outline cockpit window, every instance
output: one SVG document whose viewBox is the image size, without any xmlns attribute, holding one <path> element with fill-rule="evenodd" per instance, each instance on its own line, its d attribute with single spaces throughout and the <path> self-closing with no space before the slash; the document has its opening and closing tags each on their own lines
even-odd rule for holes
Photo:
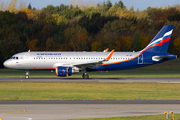
<svg viewBox="0 0 180 120">
<path fill-rule="evenodd" d="M 12 56 L 14 57 L 9 58 L 11 59 L 15 59 L 18 60 L 18 57 Z"/>
</svg>

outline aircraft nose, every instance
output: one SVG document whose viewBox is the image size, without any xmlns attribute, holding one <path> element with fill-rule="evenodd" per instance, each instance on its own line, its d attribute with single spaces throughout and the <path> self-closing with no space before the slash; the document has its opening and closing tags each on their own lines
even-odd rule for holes
<svg viewBox="0 0 180 120">
<path fill-rule="evenodd" d="M 7 68 L 9 68 L 11 66 L 9 61 L 6 61 L 2 64 Z"/>
</svg>

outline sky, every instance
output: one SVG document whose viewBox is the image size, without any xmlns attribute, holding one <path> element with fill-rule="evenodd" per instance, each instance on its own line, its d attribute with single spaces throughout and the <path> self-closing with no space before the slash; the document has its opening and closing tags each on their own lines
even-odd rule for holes
<svg viewBox="0 0 180 120">
<path fill-rule="evenodd" d="M 167 5 L 173 6 L 177 4 L 180 4 L 180 0 L 122 0 L 123 4 L 129 8 L 132 6 L 134 6 L 134 10 L 137 10 L 137 8 L 140 10 L 144 10 L 148 7 L 162 7 L 169 6 Z M 46 7 L 46 6 L 51 4 L 55 6 L 59 6 L 62 3 L 66 5 L 69 5 L 72 0 L 22 0 L 27 3 L 26 4 L 27 6 L 30 2 L 33 8 L 34 6 L 36 9 L 40 9 L 44 7 Z M 88 2 L 95 3 L 95 5 L 99 3 L 101 3 L 101 5 L 104 1 L 108 1 L 106 0 L 75 0 L 76 2 L 79 1 L 83 1 L 84 4 L 87 4 Z M 121 0 L 110 0 L 114 6 L 115 2 L 119 2 Z M 5 2 L 7 1 L 11 1 L 9 0 L 4 0 Z"/>
</svg>

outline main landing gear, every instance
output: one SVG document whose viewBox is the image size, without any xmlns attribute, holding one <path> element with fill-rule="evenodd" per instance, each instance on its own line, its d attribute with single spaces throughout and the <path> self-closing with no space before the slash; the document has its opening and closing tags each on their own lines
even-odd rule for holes
<svg viewBox="0 0 180 120">
<path fill-rule="evenodd" d="M 89 79 L 89 75 L 87 73 L 83 73 L 82 78 L 85 79 Z"/>
<path fill-rule="evenodd" d="M 28 79 L 29 79 L 29 71 L 27 69 L 25 78 Z"/>
</svg>

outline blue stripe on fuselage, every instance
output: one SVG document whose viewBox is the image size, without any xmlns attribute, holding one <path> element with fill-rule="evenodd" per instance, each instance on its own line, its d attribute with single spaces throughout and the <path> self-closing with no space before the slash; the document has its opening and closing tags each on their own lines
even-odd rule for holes
<svg viewBox="0 0 180 120">
<path fill-rule="evenodd" d="M 138 60 L 139 60 L 137 56 L 135 59 L 131 59 L 131 60 L 118 63 L 114 64 L 105 65 L 99 66 L 94 67 L 95 70 L 122 70 L 135 68 L 151 65 L 157 63 L 163 62 L 168 60 L 175 59 L 176 57 L 176 55 L 171 54 L 172 55 L 174 56 L 168 58 L 164 60 L 157 61 L 153 61 L 152 58 L 154 56 L 164 56 L 171 55 L 169 54 L 143 54 L 143 62 L 142 64 L 138 64 Z M 93 69 L 92 71 L 94 71 Z"/>
</svg>

